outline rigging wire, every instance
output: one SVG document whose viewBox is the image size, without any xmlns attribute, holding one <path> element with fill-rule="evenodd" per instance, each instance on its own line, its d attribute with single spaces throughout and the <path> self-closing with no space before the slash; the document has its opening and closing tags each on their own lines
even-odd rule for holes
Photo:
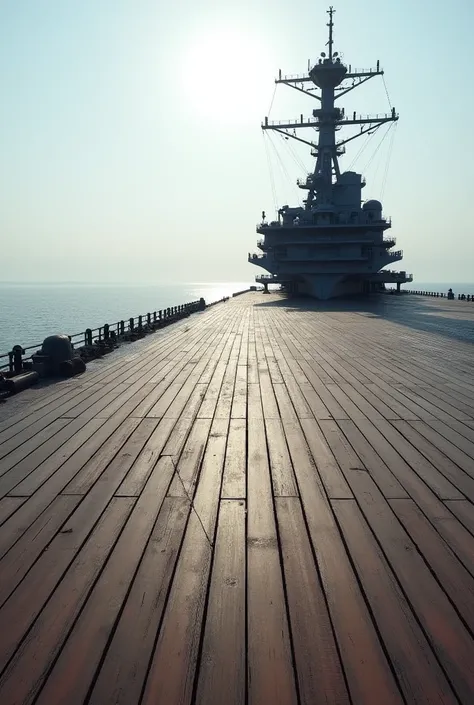
<svg viewBox="0 0 474 705">
<path fill-rule="evenodd" d="M 290 175 L 279 153 L 278 154 L 279 158 L 286 176 L 290 182 L 291 186 L 294 191 L 296 196 L 296 200 L 299 202 L 301 198 L 300 190 L 296 184 L 294 179 Z M 289 139 L 285 139 L 285 138 L 280 132 L 280 136 L 286 147 L 293 158 L 299 169 L 301 166 L 298 162 L 298 160 L 289 142 Z M 302 164 L 303 173 L 305 177 L 307 174 L 307 169 Z M 275 148 L 278 152 L 278 149 L 275 145 Z"/>
<path fill-rule="evenodd" d="M 381 196 L 381 200 L 383 200 L 388 174 L 392 154 L 396 132 L 396 122 L 391 124 L 395 124 L 395 128 L 392 132 L 388 153 L 386 165 L 383 179 L 382 184 Z"/>
<path fill-rule="evenodd" d="M 283 162 L 281 158 L 281 156 L 273 140 L 270 137 L 270 143 L 275 153 L 280 167 L 284 177 L 290 181 L 291 181 L 291 179 L 287 169 Z"/>
<path fill-rule="evenodd" d="M 302 172 L 306 175 L 308 170 L 292 145 L 290 141 L 285 139 L 283 135 L 281 135 L 284 143 L 294 162 L 298 168 L 302 170 Z"/>
<path fill-rule="evenodd" d="M 276 94 L 277 84 L 275 84 L 273 93 L 269 109 L 267 115 L 269 117 L 271 112 L 274 100 Z"/>
<path fill-rule="evenodd" d="M 377 146 L 375 150 L 364 167 L 362 171 L 365 173 L 371 164 L 387 136 L 390 132 L 393 126 L 393 123 L 391 123 L 388 130 L 385 133 Z"/>
<path fill-rule="evenodd" d="M 373 174 L 370 178 L 372 183 L 374 184 L 374 189 L 377 183 L 377 178 L 379 174 L 381 166 L 384 161 L 384 158 L 382 152 L 384 150 L 380 150 L 380 151 L 378 159 L 374 160 L 374 164 L 375 168 L 374 169 Z"/>
<path fill-rule="evenodd" d="M 278 202 L 274 176 L 270 153 L 268 147 L 268 138 L 264 130 L 262 133 L 265 149 L 267 159 L 267 163 L 269 172 L 271 188 L 275 211 L 276 213 L 278 210 Z"/>
<path fill-rule="evenodd" d="M 373 131 L 367 134 L 367 136 L 365 140 L 361 146 L 359 150 L 353 159 L 348 168 L 349 172 L 351 170 L 355 163 L 363 153 L 369 144 L 372 140 L 379 126 L 376 126 Z"/>
<path fill-rule="evenodd" d="M 371 180 L 375 186 L 377 182 L 377 176 L 386 156 L 386 154 L 384 158 L 383 151 L 381 148 L 389 129 L 387 129 L 381 141 L 373 155 L 368 165 L 367 164 L 367 169 L 374 163 L 375 167 Z M 378 159 L 376 159 L 377 153 L 378 155 Z"/>
<path fill-rule="evenodd" d="M 274 150 L 281 170 L 284 177 L 290 184 L 293 188 L 297 189 L 281 157 L 281 155 L 277 147 L 272 139 L 269 140 Z M 297 196 L 298 202 L 301 196 L 298 191 Z M 283 135 L 280 136 L 285 140 L 284 139 Z"/>
<path fill-rule="evenodd" d="M 390 98 L 386 84 L 384 75 L 382 73 L 383 86 L 384 84 L 385 91 L 388 101 L 390 109 L 391 110 L 392 110 L 392 106 Z"/>
</svg>

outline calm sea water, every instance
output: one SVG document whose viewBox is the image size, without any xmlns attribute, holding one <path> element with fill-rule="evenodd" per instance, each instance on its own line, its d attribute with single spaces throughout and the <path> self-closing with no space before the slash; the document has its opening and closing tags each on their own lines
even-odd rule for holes
<svg viewBox="0 0 474 705">
<path fill-rule="evenodd" d="M 0 354 L 9 351 L 15 343 L 25 346 L 38 344 L 48 335 L 56 333 L 72 334 L 120 320 L 193 301 L 202 297 L 209 303 L 249 287 L 251 282 L 228 282 L 224 283 L 194 283 L 163 285 L 149 285 L 45 284 L 22 284 L 0 283 Z"/>
</svg>

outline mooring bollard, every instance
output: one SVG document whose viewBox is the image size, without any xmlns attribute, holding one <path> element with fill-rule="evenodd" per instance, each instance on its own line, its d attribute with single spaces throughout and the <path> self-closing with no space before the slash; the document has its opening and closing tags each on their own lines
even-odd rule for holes
<svg viewBox="0 0 474 705">
<path fill-rule="evenodd" d="M 11 370 L 16 374 L 21 374 L 23 367 L 22 356 L 25 352 L 21 345 L 15 345 L 11 352 L 11 359 L 10 364 Z"/>
<path fill-rule="evenodd" d="M 198 311 L 203 311 L 206 307 L 206 301 L 202 298 L 195 301 L 188 302 L 157 311 L 150 312 L 128 319 L 128 325 L 122 320 L 93 329 L 88 328 L 82 333 L 75 334 L 74 338 L 83 337 L 83 346 L 80 341 L 76 340 L 80 356 L 85 357 L 100 357 L 118 344 L 121 336 L 129 340 L 134 340 L 162 326 L 168 325 Z M 23 357 L 26 352 L 19 344 L 4 356 L 8 356 L 8 366 L 10 375 L 25 375 L 25 367 L 28 373 L 35 364 L 44 366 L 44 359 L 49 356 L 39 352 L 24 364 Z M 62 376 L 69 376 L 82 370 L 73 370 L 73 366 L 79 363 L 84 364 L 80 357 L 73 357 L 64 361 Z M 51 338 L 59 338 L 67 340 L 69 346 L 73 350 L 72 336 L 62 335 L 46 338 L 43 344 Z M 473 295 L 468 295 L 467 300 L 474 300 Z M 223 297 L 220 302 L 228 301 L 228 297 Z M 215 305 L 219 301 L 213 301 L 209 306 Z"/>
</svg>

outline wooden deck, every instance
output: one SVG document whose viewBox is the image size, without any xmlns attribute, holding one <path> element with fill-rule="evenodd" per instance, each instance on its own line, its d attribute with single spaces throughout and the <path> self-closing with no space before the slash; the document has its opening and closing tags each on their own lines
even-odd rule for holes
<svg viewBox="0 0 474 705">
<path fill-rule="evenodd" d="M 257 293 L 245 295 L 183 321 L 92 364 L 81 378 L 26 392 L 0 406 L 0 705 L 138 705 L 244 705 L 377 705 L 474 703 L 474 304 L 406 296 L 350 304 L 294 302 Z"/>
</svg>

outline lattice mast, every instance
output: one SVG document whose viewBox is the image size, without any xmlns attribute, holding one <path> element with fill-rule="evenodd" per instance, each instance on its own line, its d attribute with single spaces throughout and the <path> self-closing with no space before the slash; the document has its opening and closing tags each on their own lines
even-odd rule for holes
<svg viewBox="0 0 474 705">
<path fill-rule="evenodd" d="M 318 61 L 309 71 L 308 75 L 294 76 L 282 76 L 281 69 L 275 83 L 287 85 L 319 101 L 320 108 L 313 110 L 313 119 L 304 121 L 302 114 L 299 121 L 271 122 L 266 117 L 261 129 L 276 131 L 312 147 L 312 155 L 317 157 L 314 171 L 303 183 L 297 182 L 300 187 L 308 190 L 308 195 L 304 202 L 306 210 L 312 210 L 332 204 L 332 185 L 340 176 L 338 157 L 345 153 L 344 145 L 352 140 L 378 128 L 384 123 L 398 121 L 398 115 L 393 107 L 389 115 L 360 117 L 354 112 L 351 118 L 346 117 L 343 108 L 335 107 L 335 102 L 344 95 L 376 76 L 382 76 L 384 72 L 380 68 L 378 60 L 375 69 L 353 72 L 343 64 L 337 52 L 333 52 L 334 40 L 334 10 L 332 6 L 328 9 L 329 21 L 327 25 L 329 29 L 328 54 L 322 52 Z M 361 125 L 361 130 L 357 134 L 336 142 L 336 131 L 348 125 Z M 315 128 L 319 136 L 316 143 L 297 136 L 296 131 L 306 128 Z M 305 83 L 313 83 L 317 88 L 306 88 Z M 352 80 L 352 85 L 347 85 L 346 80 Z M 321 93 L 315 93 L 318 88 Z"/>
</svg>

